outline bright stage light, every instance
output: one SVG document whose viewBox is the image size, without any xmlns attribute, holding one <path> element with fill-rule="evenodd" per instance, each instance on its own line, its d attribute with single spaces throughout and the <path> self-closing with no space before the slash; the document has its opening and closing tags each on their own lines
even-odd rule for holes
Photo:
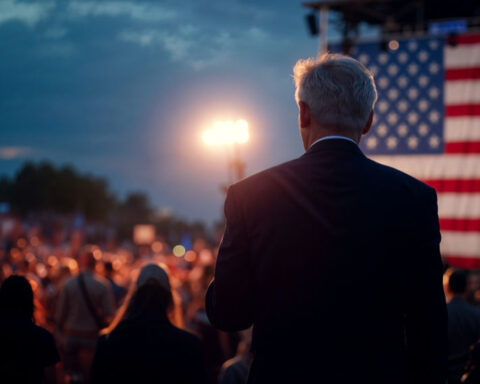
<svg viewBox="0 0 480 384">
<path fill-rule="evenodd" d="M 230 120 L 231 121 L 219 121 L 215 123 L 211 129 L 206 130 L 203 134 L 203 140 L 205 144 L 210 145 L 221 145 L 238 143 L 242 144 L 247 142 L 249 139 L 248 123 L 244 120 L 238 120 L 234 121 Z"/>
</svg>

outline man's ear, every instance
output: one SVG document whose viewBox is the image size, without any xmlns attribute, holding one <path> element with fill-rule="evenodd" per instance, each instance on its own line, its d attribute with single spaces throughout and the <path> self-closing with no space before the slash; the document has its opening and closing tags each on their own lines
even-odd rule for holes
<svg viewBox="0 0 480 384">
<path fill-rule="evenodd" d="M 310 109 L 308 105 L 304 102 L 303 101 L 299 101 L 298 106 L 299 104 L 299 122 L 300 128 L 306 128 L 310 127 L 312 118 Z"/>
<path fill-rule="evenodd" d="M 369 115 L 368 121 L 367 122 L 365 126 L 362 131 L 362 135 L 363 135 L 367 134 L 370 130 L 373 120 L 374 115 L 374 111 L 372 110 Z"/>
</svg>

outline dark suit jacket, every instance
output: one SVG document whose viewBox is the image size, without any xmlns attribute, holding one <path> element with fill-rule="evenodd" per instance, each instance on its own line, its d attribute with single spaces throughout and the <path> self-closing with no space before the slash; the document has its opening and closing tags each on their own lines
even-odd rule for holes
<svg viewBox="0 0 480 384">
<path fill-rule="evenodd" d="M 214 281 L 209 287 L 206 299 L 207 313 L 212 324 L 221 330 L 232 331 L 254 326 L 252 348 L 255 355 L 250 374 L 250 383 L 286 383 L 303 382 L 336 383 L 443 383 L 447 353 L 447 332 L 445 300 L 442 285 L 442 264 L 439 249 L 440 237 L 435 190 L 398 170 L 370 161 L 354 143 L 343 139 L 329 139 L 315 144 L 301 157 L 252 176 L 230 187 L 225 204 L 226 226 L 217 261 Z"/>
</svg>

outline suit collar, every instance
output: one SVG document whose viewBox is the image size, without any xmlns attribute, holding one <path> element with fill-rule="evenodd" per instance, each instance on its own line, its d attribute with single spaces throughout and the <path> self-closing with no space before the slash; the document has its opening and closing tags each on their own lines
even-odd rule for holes
<svg viewBox="0 0 480 384">
<path fill-rule="evenodd" d="M 349 152 L 354 154 L 358 154 L 364 156 L 363 152 L 361 150 L 357 144 L 349 140 L 346 140 L 342 138 L 331 138 L 331 139 L 319 141 L 313 144 L 306 152 L 302 157 L 311 155 L 318 152 L 329 151 L 336 151 Z"/>
</svg>

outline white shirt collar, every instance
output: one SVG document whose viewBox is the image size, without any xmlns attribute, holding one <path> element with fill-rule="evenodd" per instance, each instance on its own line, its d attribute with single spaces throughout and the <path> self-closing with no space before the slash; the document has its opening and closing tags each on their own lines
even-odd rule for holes
<svg viewBox="0 0 480 384">
<path fill-rule="evenodd" d="M 317 140 L 313 143 L 311 145 L 309 148 L 309 149 L 313 147 L 316 143 L 326 140 L 333 139 L 342 139 L 350 141 L 357 145 L 357 143 L 352 139 L 348 137 L 337 135 L 329 135 L 331 136 L 326 136 L 321 138 Z"/>
</svg>

